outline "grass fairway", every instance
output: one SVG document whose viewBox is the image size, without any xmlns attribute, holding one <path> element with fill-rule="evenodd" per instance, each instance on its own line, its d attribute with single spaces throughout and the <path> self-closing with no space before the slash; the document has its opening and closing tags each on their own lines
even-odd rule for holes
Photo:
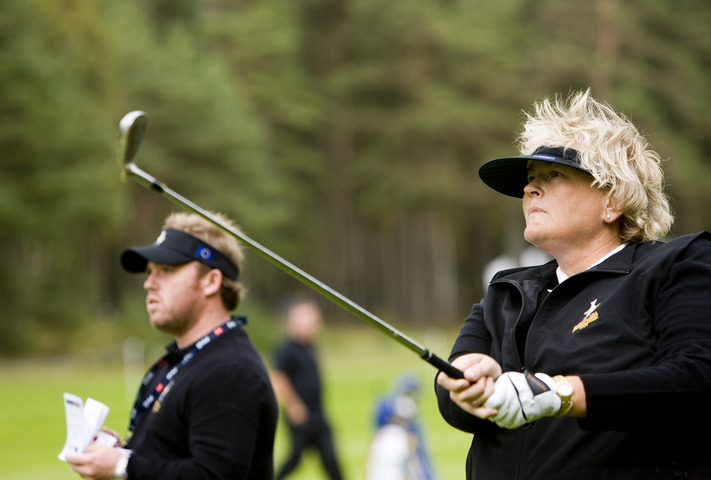
<svg viewBox="0 0 711 480">
<path fill-rule="evenodd" d="M 395 342 L 367 327 L 325 331 L 320 343 L 322 371 L 325 379 L 327 409 L 333 425 L 339 452 L 347 480 L 361 479 L 367 450 L 372 433 L 372 406 L 376 397 L 387 390 L 392 380 L 402 371 L 410 371 L 422 380 L 422 398 L 420 402 L 420 417 L 437 477 L 443 480 L 464 478 L 464 462 L 471 436 L 450 428 L 438 415 L 432 388 L 434 369 Z M 40 362 L 33 364 L 1 364 L 0 372 L 0 480 L 79 479 L 67 465 L 55 458 L 63 446 L 66 430 L 61 393 L 67 391 L 85 398 L 90 396 L 112 407 L 106 425 L 121 433 L 125 430 L 132 397 L 141 378 L 130 377 L 126 382 L 122 366 L 98 366 L 89 361 L 56 363 Z M 316 457 L 309 453 L 291 479 L 296 480 L 314 480 L 324 478 Z M 453 339 L 441 334 L 428 338 L 412 334 L 415 338 L 445 357 Z M 280 465 L 288 450 L 288 437 L 284 426 L 280 423 L 275 450 L 276 465 Z M 270 352 L 262 351 L 264 358 L 269 358 Z M 152 352 L 146 362 L 155 360 Z"/>
</svg>

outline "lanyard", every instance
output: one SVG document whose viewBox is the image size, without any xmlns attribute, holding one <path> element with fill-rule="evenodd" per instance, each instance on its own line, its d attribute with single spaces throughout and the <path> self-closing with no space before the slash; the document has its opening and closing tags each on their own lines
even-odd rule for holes
<svg viewBox="0 0 711 480">
<path fill-rule="evenodd" d="M 191 348 L 186 352 L 181 361 L 168 371 L 163 377 L 146 395 L 141 395 L 154 378 L 158 370 L 165 364 L 168 354 L 164 355 L 161 359 L 156 362 L 146 374 L 142 382 L 142 386 L 136 399 L 131 413 L 128 430 L 128 438 L 132 436 L 142 415 L 151 408 L 162 393 L 165 394 L 176 376 L 184 366 L 190 362 L 198 353 L 208 346 L 218 337 L 227 331 L 231 331 L 241 325 L 246 324 L 246 317 L 232 317 L 229 321 L 217 327 L 209 333 L 193 344 Z"/>
</svg>

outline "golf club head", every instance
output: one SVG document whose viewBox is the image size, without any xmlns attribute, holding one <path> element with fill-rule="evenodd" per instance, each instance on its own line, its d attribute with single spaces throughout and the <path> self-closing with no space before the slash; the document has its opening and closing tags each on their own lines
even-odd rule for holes
<svg viewBox="0 0 711 480">
<path fill-rule="evenodd" d="M 417 354 L 426 361 L 453 378 L 463 378 L 463 373 L 413 340 L 331 288 L 248 237 L 238 230 L 223 222 L 206 210 L 171 189 L 164 184 L 141 169 L 133 161 L 147 126 L 147 114 L 142 111 L 132 111 L 124 116 L 119 124 L 118 154 L 123 176 L 130 177 L 187 210 L 200 215 L 240 241 L 273 264 L 367 323 Z"/>
<path fill-rule="evenodd" d="M 142 111 L 133 111 L 126 114 L 121 120 L 119 126 L 119 139 L 118 143 L 119 149 L 119 159 L 120 165 L 125 172 L 128 165 L 132 163 L 142 139 L 147 125 L 147 114 Z"/>
</svg>

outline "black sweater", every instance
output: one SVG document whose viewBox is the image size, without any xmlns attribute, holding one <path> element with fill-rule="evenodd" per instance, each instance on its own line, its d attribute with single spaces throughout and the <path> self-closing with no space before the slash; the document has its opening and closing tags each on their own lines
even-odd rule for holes
<svg viewBox="0 0 711 480">
<path fill-rule="evenodd" d="M 135 451 L 128 462 L 127 473 L 131 480 L 159 480 L 240 479 L 269 480 L 273 478 L 273 445 L 278 413 L 276 402 L 267 371 L 259 355 L 243 330 L 239 327 L 221 335 L 183 367 L 156 404 L 141 417 L 134 434 L 126 447 Z M 173 344 L 168 347 L 167 362 L 159 369 L 153 382 L 157 382 L 167 371 L 180 361 L 188 349 L 180 350 Z"/>
</svg>

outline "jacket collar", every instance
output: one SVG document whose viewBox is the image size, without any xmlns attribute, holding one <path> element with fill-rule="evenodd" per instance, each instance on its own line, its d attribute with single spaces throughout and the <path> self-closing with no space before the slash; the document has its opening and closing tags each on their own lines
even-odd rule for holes
<svg viewBox="0 0 711 480">
<path fill-rule="evenodd" d="M 627 274 L 631 272 L 635 253 L 640 244 L 629 244 L 623 249 L 590 268 L 586 271 L 601 271 L 613 273 Z"/>
<path fill-rule="evenodd" d="M 501 271 L 494 276 L 491 282 L 492 284 L 501 281 L 507 282 L 508 281 L 518 282 L 529 281 L 539 282 L 547 285 L 552 282 L 557 283 L 556 270 L 558 267 L 557 261 L 553 260 L 545 264 L 539 266 L 529 267 L 520 267 Z M 634 256 L 640 244 L 629 244 L 623 249 L 600 263 L 581 273 L 594 272 L 602 272 L 620 274 L 626 274 L 631 273 Z"/>
</svg>

